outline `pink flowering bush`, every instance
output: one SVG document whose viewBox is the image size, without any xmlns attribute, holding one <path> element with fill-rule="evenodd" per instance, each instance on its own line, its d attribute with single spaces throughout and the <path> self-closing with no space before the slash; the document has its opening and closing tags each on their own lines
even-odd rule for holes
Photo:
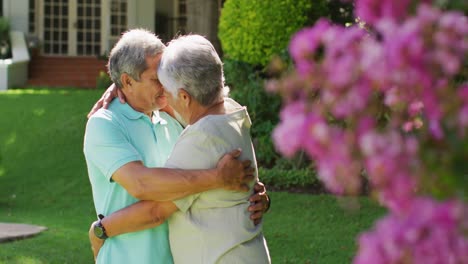
<svg viewBox="0 0 468 264">
<path fill-rule="evenodd" d="M 335 25 L 323 18 L 312 27 L 301 30 L 291 40 L 289 49 L 295 68 L 293 72 L 278 80 L 270 80 L 266 90 L 280 92 L 284 101 L 279 124 L 272 134 L 277 148 L 284 156 L 292 157 L 299 150 L 305 151 L 314 162 L 320 179 L 330 191 L 339 195 L 360 194 L 364 180 L 368 182 L 372 192 L 390 213 L 378 222 L 374 229 L 359 238 L 360 249 L 354 263 L 468 263 L 467 189 L 468 161 L 468 84 L 466 79 L 468 50 L 468 18 L 461 13 L 454 11 L 442 11 L 426 1 L 392 0 L 356 0 L 354 13 L 366 25 L 346 27 Z"/>
</svg>

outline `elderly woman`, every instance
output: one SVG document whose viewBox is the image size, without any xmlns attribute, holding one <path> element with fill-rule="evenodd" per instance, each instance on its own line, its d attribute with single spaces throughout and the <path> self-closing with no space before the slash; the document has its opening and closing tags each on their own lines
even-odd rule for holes
<svg viewBox="0 0 468 264">
<path fill-rule="evenodd" d="M 242 148 L 242 159 L 251 159 L 256 167 L 255 155 L 250 135 L 251 122 L 246 109 L 230 98 L 225 97 L 225 92 L 222 62 L 211 43 L 200 35 L 188 35 L 171 41 L 163 54 L 158 71 L 159 78 L 166 90 L 168 102 L 188 125 L 182 133 L 165 166 L 172 168 L 191 169 L 202 169 L 214 167 L 223 154 L 235 148 Z M 249 204 L 248 199 L 252 192 L 254 182 L 251 183 L 249 193 L 221 190 L 213 190 L 189 196 L 175 201 L 178 211 L 173 214 L 169 220 L 169 233 L 171 249 L 175 263 L 269 263 L 270 259 L 266 242 L 262 234 L 262 225 L 254 225 L 250 219 L 248 209 Z"/>
</svg>

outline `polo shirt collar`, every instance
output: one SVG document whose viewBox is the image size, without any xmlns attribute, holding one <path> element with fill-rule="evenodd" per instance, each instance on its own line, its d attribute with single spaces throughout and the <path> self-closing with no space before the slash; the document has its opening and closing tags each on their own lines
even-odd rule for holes
<svg viewBox="0 0 468 264">
<path fill-rule="evenodd" d="M 168 122 L 160 116 L 160 111 L 154 111 L 153 114 L 152 121 L 154 124 L 158 124 L 159 123 L 162 125 L 166 125 Z"/>
<path fill-rule="evenodd" d="M 122 105 L 122 114 L 129 119 L 138 119 L 145 115 L 144 113 L 140 112 L 139 112 L 135 110 L 127 103 L 123 104 Z"/>
<path fill-rule="evenodd" d="M 149 118 L 143 113 L 135 110 L 127 103 L 123 104 L 122 105 L 122 114 L 127 118 L 133 120 L 140 119 L 138 118 L 144 117 Z M 158 111 L 153 111 L 152 124 L 156 124 L 160 123 L 161 125 L 165 125 L 169 123 L 162 117 L 161 118 L 160 111 L 156 110 Z"/>
</svg>

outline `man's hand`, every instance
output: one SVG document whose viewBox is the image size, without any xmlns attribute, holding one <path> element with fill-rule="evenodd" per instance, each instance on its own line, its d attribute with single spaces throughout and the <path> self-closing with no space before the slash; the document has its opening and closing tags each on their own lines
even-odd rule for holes
<svg viewBox="0 0 468 264">
<path fill-rule="evenodd" d="M 240 156 L 241 150 L 237 149 L 223 156 L 220 160 L 217 165 L 217 172 L 219 183 L 221 187 L 228 190 L 245 191 L 249 191 L 248 183 L 254 179 L 254 173 L 255 169 L 251 167 L 251 160 L 240 161 L 236 159 Z"/>
<path fill-rule="evenodd" d="M 94 230 L 93 226 L 97 221 L 96 221 L 92 223 L 88 233 L 92 251 L 93 251 L 94 258 L 95 262 L 100 249 L 103 245 L 105 240 L 101 239 L 100 239 L 94 234 Z"/>
<path fill-rule="evenodd" d="M 119 90 L 115 84 L 111 84 L 103 94 L 101 97 L 95 104 L 87 116 L 88 118 L 97 111 L 101 108 L 107 109 L 110 103 L 115 97 L 119 97 L 119 101 L 124 104 L 126 101 L 125 97 L 120 88 Z"/>
<path fill-rule="evenodd" d="M 256 225 L 260 223 L 262 219 L 264 213 L 269 209 L 270 201 L 269 197 L 266 192 L 266 189 L 263 183 L 259 182 L 258 182 L 254 185 L 254 189 L 255 193 L 249 198 L 249 200 L 251 204 L 248 209 L 251 214 L 250 218 L 254 223 Z"/>
</svg>

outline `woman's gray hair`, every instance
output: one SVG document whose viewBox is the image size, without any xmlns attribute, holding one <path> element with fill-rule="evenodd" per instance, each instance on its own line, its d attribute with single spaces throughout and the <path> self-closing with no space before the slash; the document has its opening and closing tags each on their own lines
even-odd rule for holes
<svg viewBox="0 0 468 264">
<path fill-rule="evenodd" d="M 212 44 L 206 39 L 199 35 L 186 35 L 173 40 L 169 43 L 162 56 L 158 72 L 158 76 L 165 89 L 176 97 L 179 89 L 183 88 L 197 101 L 204 106 L 210 106 L 223 96 L 227 96 L 228 88 L 224 86 L 224 79 L 222 63 Z"/>
<path fill-rule="evenodd" d="M 121 88 L 123 87 L 120 79 L 122 74 L 126 73 L 138 82 L 142 73 L 146 70 L 148 66 L 146 62 L 146 57 L 154 56 L 164 51 L 165 46 L 157 36 L 151 32 L 144 29 L 133 29 L 124 33 L 110 52 L 108 63 L 107 65 L 110 78 L 115 83 L 117 87 Z"/>
</svg>

